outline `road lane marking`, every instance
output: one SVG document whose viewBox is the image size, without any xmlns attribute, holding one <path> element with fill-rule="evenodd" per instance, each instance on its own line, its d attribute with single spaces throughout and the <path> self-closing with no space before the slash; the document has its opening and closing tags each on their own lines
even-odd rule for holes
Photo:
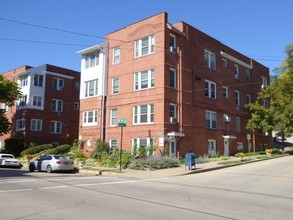
<svg viewBox="0 0 293 220">
<path fill-rule="evenodd" d="M 293 173 L 291 174 L 285 175 L 274 179 L 273 182 L 281 182 L 286 180 L 290 178 L 293 178 Z"/>
<path fill-rule="evenodd" d="M 6 193 L 17 192 L 30 191 L 34 189 L 16 189 L 14 190 L 1 190 L 0 193 Z"/>
</svg>

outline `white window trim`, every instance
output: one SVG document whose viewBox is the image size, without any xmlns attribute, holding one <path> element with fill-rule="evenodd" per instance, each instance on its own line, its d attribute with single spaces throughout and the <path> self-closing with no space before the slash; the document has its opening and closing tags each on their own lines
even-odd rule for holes
<svg viewBox="0 0 293 220">
<path fill-rule="evenodd" d="M 52 104 L 51 109 L 53 112 L 63 112 L 63 100 L 53 99 L 52 100 L 51 106 Z M 59 108 L 59 103 L 61 107 L 61 109 L 59 109 Z M 54 102 L 55 104 L 55 108 L 53 108 L 54 106 Z"/>
<path fill-rule="evenodd" d="M 240 94 L 239 90 L 235 90 L 235 102 L 237 107 L 241 106 L 240 105 Z"/>
<path fill-rule="evenodd" d="M 134 41 L 134 57 L 136 58 L 149 55 L 155 52 L 155 35 L 149 35 L 151 36 L 144 37 Z M 148 47 L 148 53 L 144 54 L 142 54 L 143 47 L 142 46 L 142 41 L 146 39 L 148 39 L 148 44 L 147 49 Z"/>
<path fill-rule="evenodd" d="M 114 108 L 110 110 L 110 126 L 113 127 L 117 127 L 118 123 L 118 110 L 117 108 Z M 113 117 L 113 111 L 116 110 L 117 112 L 117 113 L 116 117 Z M 117 123 L 115 124 L 113 124 L 113 119 L 117 119 L 116 120 Z"/>
<path fill-rule="evenodd" d="M 83 119 L 82 117 L 83 121 L 81 122 L 83 122 L 83 126 L 94 126 L 98 125 L 98 111 L 96 110 L 91 110 L 83 112 Z M 93 122 L 88 122 L 89 117 L 89 113 L 92 112 L 93 114 Z"/>
<path fill-rule="evenodd" d="M 25 131 L 25 129 L 26 119 L 17 119 L 16 122 L 16 126 L 15 130 L 18 131 Z"/>
<path fill-rule="evenodd" d="M 53 89 L 58 91 L 62 91 L 64 88 L 64 80 L 56 77 L 53 77 Z M 54 83 L 56 79 L 56 87 L 54 87 L 55 84 Z M 62 85 L 60 85 L 60 82 L 62 82 Z"/>
<path fill-rule="evenodd" d="M 42 97 L 40 96 L 33 96 L 33 99 L 32 106 L 39 107 L 43 106 L 42 105 Z"/>
<path fill-rule="evenodd" d="M 239 66 L 240 65 L 234 64 L 234 75 L 235 79 L 240 79 L 240 71 Z"/>
<path fill-rule="evenodd" d="M 116 64 L 120 63 L 120 59 L 121 53 L 120 46 L 116 46 L 118 47 L 113 48 L 113 62 L 111 63 Z M 118 54 L 115 53 L 117 50 Z"/>
<path fill-rule="evenodd" d="M 227 86 L 223 86 L 223 97 L 225 98 L 229 98 L 229 90 Z M 226 92 L 225 93 L 227 94 L 224 94 L 224 88 Z"/>
<path fill-rule="evenodd" d="M 89 98 L 98 96 L 99 91 L 98 90 L 98 86 L 99 80 L 97 79 L 93 79 L 95 80 L 92 80 L 84 82 L 85 85 L 84 90 L 85 88 L 84 92 L 84 96 L 85 98 Z M 92 95 L 88 94 L 90 93 L 90 86 L 88 85 L 93 82 L 94 84 L 94 94 Z"/>
<path fill-rule="evenodd" d="M 112 80 L 112 94 L 119 94 L 120 90 L 120 78 L 118 77 L 114 77 Z M 118 81 L 117 92 L 114 91 L 114 88 L 116 88 L 114 82 L 117 80 Z"/>
<path fill-rule="evenodd" d="M 148 89 L 153 88 L 154 88 L 155 72 L 155 70 L 153 69 L 149 69 L 144 71 L 136 72 L 134 75 L 134 89 L 135 91 Z M 143 73 L 147 73 L 147 86 L 146 88 L 142 88 L 142 74 L 145 74 Z M 137 87 L 136 89 L 136 85 L 137 83 Z M 153 74 L 153 79 L 152 77 Z"/>
<path fill-rule="evenodd" d="M 132 152 L 131 150 L 132 154 L 134 149 L 135 144 L 137 144 L 137 150 L 136 148 L 137 152 L 138 152 L 138 151 L 141 146 L 140 142 L 141 142 L 142 139 L 145 139 L 147 142 L 145 147 L 149 147 L 152 144 L 154 144 L 154 138 L 152 137 L 135 137 L 133 138 L 132 139 Z M 146 153 L 149 154 L 149 152 Z"/>
<path fill-rule="evenodd" d="M 114 148 L 118 149 L 118 139 L 114 138 L 110 138 L 112 139 L 109 139 L 109 143 L 110 151 L 111 153 L 114 149 Z M 112 141 L 116 141 L 116 146 L 113 146 L 113 145 Z"/>
<path fill-rule="evenodd" d="M 133 123 L 134 125 L 147 124 L 152 124 L 155 122 L 151 120 L 153 114 L 153 119 L 154 117 L 154 113 L 155 112 L 151 113 L 152 106 L 154 110 L 154 105 L 152 104 L 145 104 L 145 105 L 141 105 L 135 106 L 133 108 Z M 141 122 L 141 107 L 146 105 L 146 107 L 147 105 L 147 114 L 146 112 L 147 118 L 147 122 Z M 135 115 L 135 110 L 137 110 L 137 115 Z M 135 118 L 137 118 L 137 120 L 135 123 Z"/>
<path fill-rule="evenodd" d="M 42 121 L 43 123 L 42 119 L 31 119 L 31 128 L 30 126 L 31 131 L 42 131 Z M 33 124 L 34 120 L 35 122 L 35 126 L 36 126 L 34 129 Z M 39 130 L 38 127 L 38 122 L 39 124 Z"/>
<path fill-rule="evenodd" d="M 62 122 L 60 121 L 51 121 L 50 124 L 50 133 L 55 134 L 61 134 L 62 132 Z M 57 128 L 58 126 L 56 125 L 60 125 L 60 130 L 58 133 Z M 51 130 L 52 127 L 52 123 L 54 123 L 54 131 Z"/>
<path fill-rule="evenodd" d="M 213 53 L 207 50 L 204 50 L 204 58 L 205 66 L 206 66 L 211 69 L 215 70 L 216 68 L 216 57 L 215 53 Z M 207 57 L 207 61 L 206 59 Z"/>
<path fill-rule="evenodd" d="M 175 88 L 176 90 L 177 86 L 177 73 L 175 68 L 170 68 L 169 72 L 170 76 L 170 83 L 169 85 L 171 88 Z M 171 72 L 172 72 L 174 79 L 174 86 L 171 85 Z"/>
<path fill-rule="evenodd" d="M 217 129 L 218 125 L 217 112 L 213 112 L 213 111 L 206 110 L 205 113 L 205 122 L 206 128 L 213 129 Z M 207 113 L 209 113 L 209 119 L 208 117 L 209 123 L 209 124 L 207 127 Z M 215 116 L 215 127 L 213 127 L 213 116 Z"/>
<path fill-rule="evenodd" d="M 217 90 L 216 83 L 208 80 L 205 80 L 205 96 L 210 98 L 212 99 L 216 99 L 217 97 L 217 93 L 216 95 Z M 207 89 L 209 90 L 206 90 L 206 83 L 208 83 L 208 87 Z M 212 89 L 212 85 L 214 85 L 214 91 Z M 213 98 L 212 92 L 214 92 L 214 97 Z M 206 91 L 208 91 L 208 93 L 206 96 Z"/>
</svg>

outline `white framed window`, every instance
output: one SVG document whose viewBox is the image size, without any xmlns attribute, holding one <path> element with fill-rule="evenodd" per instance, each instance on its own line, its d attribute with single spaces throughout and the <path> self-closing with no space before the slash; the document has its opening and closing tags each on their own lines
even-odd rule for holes
<svg viewBox="0 0 293 220">
<path fill-rule="evenodd" d="M 226 68 L 228 67 L 228 63 L 227 59 L 222 58 L 222 66 Z"/>
<path fill-rule="evenodd" d="M 16 131 L 24 131 L 25 129 L 26 119 L 17 119 L 16 122 Z"/>
<path fill-rule="evenodd" d="M 30 127 L 31 131 L 42 131 L 42 120 L 40 119 L 31 119 L 31 129 Z"/>
<path fill-rule="evenodd" d="M 96 110 L 90 110 L 92 111 L 87 111 L 83 112 L 83 125 L 86 126 L 90 126 L 97 125 L 98 113 L 98 111 Z"/>
<path fill-rule="evenodd" d="M 134 75 L 134 90 L 138 90 L 152 88 L 154 87 L 155 73 L 154 69 L 149 69 L 151 70 L 140 71 L 142 72 L 136 72 Z"/>
<path fill-rule="evenodd" d="M 28 85 L 28 75 L 22 75 L 24 76 L 20 76 L 19 79 L 19 83 L 20 87 L 24 87 Z"/>
<path fill-rule="evenodd" d="M 117 126 L 118 124 L 118 109 L 116 108 L 112 109 L 110 111 L 110 126 Z"/>
<path fill-rule="evenodd" d="M 243 144 L 242 142 L 237 142 L 237 148 L 238 152 L 243 152 L 244 151 Z"/>
<path fill-rule="evenodd" d="M 209 81 L 205 80 L 205 96 L 211 98 L 216 99 L 216 83 Z"/>
<path fill-rule="evenodd" d="M 56 112 L 63 112 L 63 100 L 52 99 L 51 106 L 51 111 Z"/>
<path fill-rule="evenodd" d="M 54 76 L 53 81 L 53 89 L 55 90 L 59 90 L 57 91 L 63 90 L 64 86 L 64 80 L 59 78 L 55 78 Z"/>
<path fill-rule="evenodd" d="M 155 36 L 153 35 L 152 35 L 136 40 L 134 43 L 135 58 L 138 57 L 139 57 L 153 53 L 154 53 L 155 49 Z"/>
<path fill-rule="evenodd" d="M 120 89 L 120 78 L 118 77 L 116 77 L 112 79 L 112 94 L 118 94 Z"/>
<path fill-rule="evenodd" d="M 59 134 L 61 134 L 62 130 L 62 122 L 60 121 L 51 121 L 50 124 L 50 133 Z"/>
<path fill-rule="evenodd" d="M 247 94 L 246 97 L 246 103 L 249 104 L 251 103 L 251 95 Z"/>
<path fill-rule="evenodd" d="M 27 95 L 24 95 L 20 97 L 18 101 L 18 106 L 21 106 L 22 107 L 27 105 Z"/>
<path fill-rule="evenodd" d="M 94 79 L 96 80 L 93 80 L 85 82 L 85 97 L 93 97 L 98 95 L 98 79 Z"/>
<path fill-rule="evenodd" d="M 110 139 L 109 142 L 110 152 L 113 152 L 114 149 L 118 149 L 118 139 Z"/>
<path fill-rule="evenodd" d="M 121 63 L 120 62 L 120 47 L 118 47 L 120 46 L 113 48 L 113 64 Z"/>
<path fill-rule="evenodd" d="M 170 77 L 170 81 L 169 86 L 173 88 L 176 88 L 177 82 L 177 78 L 176 69 L 172 68 L 171 67 L 169 71 Z"/>
<path fill-rule="evenodd" d="M 217 128 L 217 113 L 215 112 L 210 111 L 206 111 L 205 114 L 206 128 L 215 129 Z"/>
<path fill-rule="evenodd" d="M 176 51 L 176 36 L 172 34 L 170 34 L 170 52 L 171 52 L 175 53 Z"/>
<path fill-rule="evenodd" d="M 44 76 L 39 74 L 35 74 L 34 77 L 34 86 L 41 87 L 43 87 L 43 80 Z"/>
<path fill-rule="evenodd" d="M 234 76 L 237 80 L 238 79 L 240 78 L 240 74 L 239 67 L 237 64 L 234 64 Z"/>
<path fill-rule="evenodd" d="M 214 69 L 215 71 L 216 67 L 216 58 L 215 54 L 209 51 L 205 50 L 204 53 L 205 66 L 211 69 Z"/>
<path fill-rule="evenodd" d="M 170 122 L 172 123 L 176 123 L 177 121 L 177 104 L 171 103 L 169 105 L 169 110 Z"/>
<path fill-rule="evenodd" d="M 147 105 L 143 105 L 135 106 L 133 108 L 133 120 L 134 124 L 144 124 L 153 123 L 154 121 L 154 105 L 152 104 L 145 104 Z"/>
<path fill-rule="evenodd" d="M 240 92 L 237 90 L 235 90 L 235 99 L 236 107 L 239 107 L 240 105 Z"/>
<path fill-rule="evenodd" d="M 144 147 L 145 148 L 150 146 L 153 145 L 153 141 L 154 141 L 153 137 L 142 137 L 138 138 L 132 138 L 132 151 L 133 153 L 135 147 L 137 152 L 138 152 L 140 148 Z M 149 153 L 148 151 L 147 154 Z"/>
<path fill-rule="evenodd" d="M 228 88 L 227 86 L 223 86 L 223 97 L 228 98 L 229 97 Z"/>
<path fill-rule="evenodd" d="M 241 131 L 241 121 L 240 117 L 236 117 L 235 119 L 236 125 L 236 132 L 240 133 Z"/>
<path fill-rule="evenodd" d="M 84 55 L 85 63 L 85 68 L 88 68 L 93 67 L 99 65 L 99 52 L 95 52 L 93 53 Z"/>
<path fill-rule="evenodd" d="M 268 85 L 268 83 L 267 78 L 263 77 L 261 77 L 261 87 L 264 88 Z"/>
<path fill-rule="evenodd" d="M 246 77 L 246 83 L 251 83 L 251 71 L 248 69 L 247 68 L 245 73 Z"/>
<path fill-rule="evenodd" d="M 39 108 L 42 104 L 42 97 L 38 96 L 33 96 L 33 106 L 38 106 Z"/>
</svg>

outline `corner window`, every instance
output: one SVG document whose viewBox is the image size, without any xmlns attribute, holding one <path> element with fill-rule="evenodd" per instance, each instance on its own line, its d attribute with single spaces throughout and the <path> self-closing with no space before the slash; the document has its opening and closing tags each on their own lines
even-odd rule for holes
<svg viewBox="0 0 293 220">
<path fill-rule="evenodd" d="M 155 37 L 154 35 L 150 35 L 150 36 L 136 40 L 134 43 L 135 58 L 138 57 L 139 57 L 153 53 L 154 53 L 155 47 Z"/>
</svg>

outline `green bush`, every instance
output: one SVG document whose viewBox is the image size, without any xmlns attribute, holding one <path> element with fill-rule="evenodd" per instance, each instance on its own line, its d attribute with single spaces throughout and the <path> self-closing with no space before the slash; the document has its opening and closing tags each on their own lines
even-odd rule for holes
<svg viewBox="0 0 293 220">
<path fill-rule="evenodd" d="M 162 156 L 160 157 L 155 157 L 141 158 L 133 160 L 129 165 L 129 168 L 132 169 L 140 170 L 151 169 L 164 169 L 173 167 L 177 167 L 180 165 L 180 161 L 176 158 L 172 157 L 168 157 Z"/>
<path fill-rule="evenodd" d="M 19 157 L 21 153 L 24 149 L 24 141 L 22 137 L 13 137 L 5 140 L 4 150 L 1 151 L 4 153 L 8 153 L 12 154 L 16 157 Z"/>
<path fill-rule="evenodd" d="M 63 145 L 61 145 L 57 147 L 50 149 L 45 153 L 47 154 L 63 154 L 69 152 L 69 151 L 71 147 L 71 145 L 65 144 Z"/>
<path fill-rule="evenodd" d="M 54 145 L 50 144 L 43 144 L 35 147 L 31 147 L 23 151 L 22 151 L 20 155 L 22 156 L 29 155 L 33 155 L 41 152 L 42 151 L 54 148 Z"/>
</svg>

